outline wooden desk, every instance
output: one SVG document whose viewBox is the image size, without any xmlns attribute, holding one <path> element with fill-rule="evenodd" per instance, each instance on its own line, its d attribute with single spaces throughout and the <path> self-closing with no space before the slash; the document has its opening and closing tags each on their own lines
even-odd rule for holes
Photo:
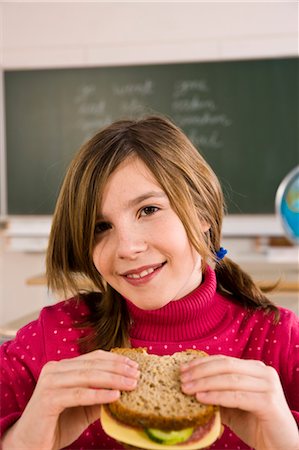
<svg viewBox="0 0 299 450">
<path fill-rule="evenodd" d="M 30 322 L 38 318 L 40 310 L 39 310 L 29 314 L 25 315 L 15 320 L 6 323 L 0 326 L 0 343 L 13 338 L 18 330 L 25 325 Z M 45 286 L 45 289 L 47 283 L 45 274 L 41 274 L 28 278 L 25 282 L 27 286 Z M 82 282 L 80 282 L 80 287 L 87 289 L 92 289 L 92 284 L 86 280 L 82 279 Z"/>
<path fill-rule="evenodd" d="M 14 337 L 18 329 L 25 325 L 31 321 L 36 319 L 39 314 L 39 310 L 12 321 L 0 326 L 0 340 L 4 341 L 10 339 Z M 299 281 L 286 281 L 282 280 L 279 284 L 275 292 L 279 294 L 284 292 L 296 297 L 299 292 Z M 45 274 L 38 274 L 38 275 L 31 277 L 26 280 L 26 285 L 31 286 L 46 286 L 46 278 Z M 264 280 L 263 282 L 256 281 L 259 286 L 264 286 L 268 283 Z M 87 286 L 85 281 L 83 279 L 82 286 L 91 288 L 91 285 Z M 270 285 L 274 280 L 269 280 Z"/>
<path fill-rule="evenodd" d="M 280 292 L 299 292 L 299 282 L 293 281 L 295 282 L 285 281 L 280 281 L 275 291 Z M 262 287 L 266 285 L 267 284 L 263 281 L 264 282 L 257 282 L 258 287 Z"/>
<path fill-rule="evenodd" d="M 45 285 L 47 284 L 46 275 L 44 274 L 41 274 L 34 276 L 27 279 L 26 281 L 26 285 L 32 285 L 30 286 L 39 285 Z"/>
<path fill-rule="evenodd" d="M 31 286 L 46 286 L 47 284 L 46 274 L 39 274 L 38 275 L 31 277 L 26 280 L 26 285 Z M 82 277 L 83 278 L 79 277 L 78 280 L 78 285 L 79 289 L 90 291 L 94 291 L 96 289 L 94 285 L 91 281 L 86 278 Z M 73 295 L 71 291 L 69 292 L 63 293 L 63 294 L 71 296 Z"/>
<path fill-rule="evenodd" d="M 293 292 L 299 292 L 299 281 L 281 281 L 278 286 L 277 289 L 278 291 Z M 41 274 L 32 277 L 26 280 L 26 284 L 29 285 L 46 285 L 46 278 L 45 274 Z M 266 282 L 256 281 L 257 285 L 261 287 L 266 285 Z M 273 283 L 273 281 L 269 281 L 269 284 Z"/>
</svg>

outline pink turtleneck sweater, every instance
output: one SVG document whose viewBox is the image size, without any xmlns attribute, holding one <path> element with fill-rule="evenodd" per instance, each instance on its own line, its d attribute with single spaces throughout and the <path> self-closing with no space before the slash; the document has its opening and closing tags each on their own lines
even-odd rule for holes
<svg viewBox="0 0 299 450">
<path fill-rule="evenodd" d="M 287 400 L 299 425 L 299 321 L 297 315 L 282 308 L 279 324 L 274 325 L 270 316 L 265 316 L 263 312 L 247 313 L 239 304 L 216 293 L 216 280 L 214 271 L 208 268 L 203 282 L 195 291 L 178 301 L 174 301 L 159 310 L 151 311 L 142 311 L 127 300 L 127 304 L 133 323 L 130 335 L 132 347 L 148 347 L 148 352 L 163 355 L 186 349 L 193 348 L 204 350 L 210 354 L 223 354 L 241 358 L 262 360 L 266 365 L 271 365 L 278 371 Z M 85 303 L 78 303 L 75 298 L 47 307 L 42 310 L 38 319 L 21 329 L 14 340 L 4 343 L 0 348 L 1 364 L 1 388 L 0 392 L 1 416 L 1 435 L 19 418 L 31 396 L 42 368 L 47 361 L 79 356 L 78 338 L 86 332 L 75 327 L 89 312 Z M 101 428 L 100 421 L 95 421 L 68 449 L 122 449 L 120 445 L 105 435 Z M 210 448 L 216 450 L 230 450 L 249 449 L 229 429 L 225 429 L 223 436 Z"/>
</svg>

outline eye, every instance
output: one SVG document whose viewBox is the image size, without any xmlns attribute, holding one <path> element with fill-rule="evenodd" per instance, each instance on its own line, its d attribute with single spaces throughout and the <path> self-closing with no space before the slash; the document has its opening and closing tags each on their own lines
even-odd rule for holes
<svg viewBox="0 0 299 450">
<path fill-rule="evenodd" d="M 111 228 L 111 225 L 107 222 L 100 222 L 96 224 L 95 227 L 94 233 L 96 234 L 100 234 L 106 231 Z"/>
<path fill-rule="evenodd" d="M 140 213 L 141 216 L 146 216 L 151 215 L 155 213 L 159 210 L 159 208 L 154 206 L 148 206 L 144 207 L 141 211 L 141 215 Z"/>
</svg>

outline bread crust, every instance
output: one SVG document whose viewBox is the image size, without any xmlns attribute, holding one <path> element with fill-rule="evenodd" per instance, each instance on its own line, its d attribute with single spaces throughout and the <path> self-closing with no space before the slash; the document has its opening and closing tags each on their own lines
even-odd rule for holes
<svg viewBox="0 0 299 450">
<path fill-rule="evenodd" d="M 208 356 L 205 352 L 197 350 L 192 349 L 176 353 L 166 358 L 173 358 L 176 362 L 172 361 L 175 365 L 171 375 L 175 385 L 175 398 L 180 405 L 173 414 L 164 414 L 157 405 L 151 412 L 150 408 L 146 408 L 135 407 L 134 400 L 141 392 L 137 394 L 137 389 L 143 390 L 142 382 L 136 387 L 136 393 L 132 395 L 132 391 L 123 391 L 119 400 L 107 405 L 112 415 L 125 424 L 145 428 L 155 428 L 163 430 L 178 430 L 190 427 L 196 427 L 206 424 L 213 416 L 218 407 L 211 405 L 206 405 L 197 401 L 194 396 L 189 396 L 183 393 L 180 388 L 179 372 L 178 367 L 181 361 L 190 360 L 195 358 Z M 147 359 L 153 357 L 163 359 L 155 361 L 162 363 L 164 356 L 158 357 L 147 353 L 146 348 L 115 348 L 110 351 L 121 354 L 139 362 L 142 370 L 147 364 Z M 163 396 L 163 387 L 153 384 L 149 394 L 154 396 L 155 392 Z M 129 407 L 124 400 L 130 400 L 132 397 L 132 403 Z M 188 408 L 184 408 L 185 403 L 188 403 Z M 172 389 L 167 386 L 168 390 Z M 160 403 L 158 398 L 157 403 Z"/>
</svg>

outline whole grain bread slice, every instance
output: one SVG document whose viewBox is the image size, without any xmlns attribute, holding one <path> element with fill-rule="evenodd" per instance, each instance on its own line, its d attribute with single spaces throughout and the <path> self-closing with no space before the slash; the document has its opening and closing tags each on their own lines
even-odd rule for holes
<svg viewBox="0 0 299 450">
<path fill-rule="evenodd" d="M 189 427 L 195 427 L 206 424 L 213 416 L 217 408 L 212 405 L 205 405 L 198 402 L 194 396 L 184 394 L 181 390 L 180 373 L 180 365 L 199 357 L 205 357 L 208 355 L 204 352 L 195 350 L 188 350 L 170 355 L 160 356 L 149 354 L 142 348 L 116 348 L 111 351 L 124 355 L 139 363 L 140 376 L 137 387 L 132 391 L 122 391 L 119 400 L 109 404 L 111 414 L 124 423 L 130 425 L 145 428 L 155 428 L 163 430 L 178 430 Z"/>
</svg>

